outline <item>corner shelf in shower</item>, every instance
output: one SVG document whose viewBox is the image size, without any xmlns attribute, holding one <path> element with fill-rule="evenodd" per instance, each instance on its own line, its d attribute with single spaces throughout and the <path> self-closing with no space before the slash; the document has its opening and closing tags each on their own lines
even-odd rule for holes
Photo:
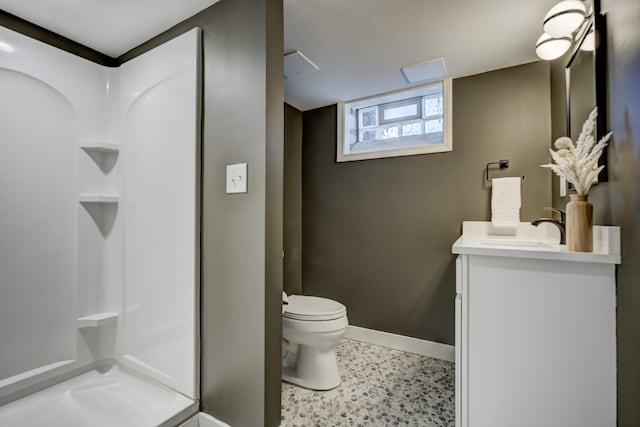
<svg viewBox="0 0 640 427">
<path fill-rule="evenodd" d="M 118 317 L 118 313 L 108 312 L 104 312 L 78 318 L 76 322 L 78 328 L 94 327 L 98 327 L 115 322 Z"/>
<path fill-rule="evenodd" d="M 119 199 L 118 195 L 103 195 L 83 194 L 78 195 L 78 201 L 81 203 L 96 203 L 107 204 L 118 203 Z"/>
<path fill-rule="evenodd" d="M 119 145 L 112 143 L 103 141 L 83 140 L 80 144 L 80 148 L 86 151 L 96 152 L 100 153 L 104 153 L 117 154 L 119 151 Z"/>
</svg>

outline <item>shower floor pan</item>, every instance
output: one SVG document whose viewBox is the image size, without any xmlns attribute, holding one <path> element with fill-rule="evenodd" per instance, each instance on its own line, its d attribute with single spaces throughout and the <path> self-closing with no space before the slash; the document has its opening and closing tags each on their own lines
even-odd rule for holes
<svg viewBox="0 0 640 427">
<path fill-rule="evenodd" d="M 197 412 L 197 403 L 190 399 L 166 387 L 140 379 L 119 369 L 116 364 L 106 370 L 94 370 L 68 380 L 0 407 L 0 426 L 7 427 L 92 427 L 117 427 L 174 426 Z"/>
</svg>

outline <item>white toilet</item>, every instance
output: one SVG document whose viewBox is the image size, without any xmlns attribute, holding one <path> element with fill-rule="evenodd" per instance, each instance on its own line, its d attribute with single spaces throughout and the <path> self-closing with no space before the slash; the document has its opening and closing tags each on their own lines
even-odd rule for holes
<svg viewBox="0 0 640 427">
<path fill-rule="evenodd" d="M 348 325 L 346 307 L 342 304 L 329 299 L 310 296 L 291 295 L 287 298 L 288 302 L 283 308 L 283 335 L 282 380 L 307 388 L 315 390 L 327 390 L 337 387 L 341 381 L 336 358 L 335 347 L 339 340 L 344 334 Z"/>
</svg>

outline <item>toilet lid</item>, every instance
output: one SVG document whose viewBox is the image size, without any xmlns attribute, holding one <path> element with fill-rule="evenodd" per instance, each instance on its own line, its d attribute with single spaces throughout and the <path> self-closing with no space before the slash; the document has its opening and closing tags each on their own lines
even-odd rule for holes
<svg viewBox="0 0 640 427">
<path fill-rule="evenodd" d="M 284 316 L 291 319 L 313 321 L 328 320 L 332 320 L 340 318 L 346 315 L 346 307 L 341 303 L 325 298 L 311 296 L 289 295 L 288 302 Z"/>
</svg>

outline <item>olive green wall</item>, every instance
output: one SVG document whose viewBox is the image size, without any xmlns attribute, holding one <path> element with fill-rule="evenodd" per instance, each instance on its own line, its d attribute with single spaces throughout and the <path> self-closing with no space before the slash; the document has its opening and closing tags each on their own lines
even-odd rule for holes
<svg viewBox="0 0 640 427">
<path fill-rule="evenodd" d="M 302 156 L 302 112 L 285 103 L 284 138 L 285 143 L 284 156 L 284 250 L 284 274 L 283 289 L 288 294 L 302 294 Z"/>
<path fill-rule="evenodd" d="M 461 223 L 465 220 L 490 220 L 490 187 L 484 181 L 485 164 L 502 159 L 509 159 L 512 167 L 493 176 L 524 176 L 521 215 L 523 221 L 542 216 L 542 207 L 551 205 L 551 174 L 538 166 L 547 162 L 550 137 L 550 69 L 547 63 L 538 62 L 453 80 L 453 152 L 342 163 L 336 163 L 336 106 L 331 106 L 304 112 L 302 153 L 303 237 L 302 265 L 304 294 L 324 296 L 343 302 L 347 307 L 350 324 L 450 344 L 454 342 L 455 259 L 451 252 L 451 246 L 461 233 Z"/>
<path fill-rule="evenodd" d="M 593 187 L 588 196 L 594 205 L 594 224 L 620 225 L 622 237 L 622 263 L 617 270 L 617 338 L 618 426 L 623 427 L 635 427 L 640 425 L 640 265 L 640 168 L 640 3 L 636 0 L 602 0 L 602 10 L 606 15 L 607 32 L 606 36 L 607 54 L 608 94 L 607 101 L 609 129 L 614 132 L 609 148 L 609 182 L 599 184 Z M 564 135 L 564 109 L 558 107 L 560 101 L 555 101 L 553 120 L 559 123 L 557 136 Z M 562 99 L 564 95 L 564 79 L 558 78 L 554 86 L 554 99 Z M 554 205 L 562 208 L 568 200 L 560 198 L 554 189 Z M 563 68 L 562 64 L 553 66 Z"/>
<path fill-rule="evenodd" d="M 262 72 L 265 76 L 265 106 L 266 136 L 264 143 L 266 147 L 265 164 L 265 179 L 262 184 L 265 189 L 265 243 L 264 254 L 265 276 L 262 285 L 265 291 L 264 310 L 264 354 L 262 358 L 264 373 L 264 419 L 255 419 L 256 425 L 271 427 L 279 426 L 281 422 L 281 368 L 282 346 L 282 317 L 283 263 L 283 254 L 284 153 L 284 60 L 284 25 L 283 0 L 265 0 L 264 5 L 264 31 L 266 35 L 264 48 L 265 62 Z M 240 396 L 236 396 L 239 401 L 234 404 L 234 411 L 240 411 L 243 404 L 247 404 Z M 262 140 L 257 140 L 257 144 L 263 144 Z"/>
</svg>

